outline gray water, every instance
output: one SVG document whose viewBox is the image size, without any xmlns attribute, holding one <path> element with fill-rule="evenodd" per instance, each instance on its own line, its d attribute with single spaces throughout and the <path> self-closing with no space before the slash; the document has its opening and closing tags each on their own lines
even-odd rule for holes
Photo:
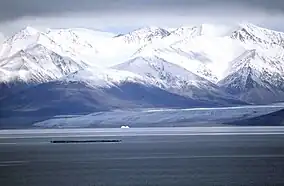
<svg viewBox="0 0 284 186">
<path fill-rule="evenodd" d="M 198 185 L 202 186 L 211 185 L 231 185 L 242 186 L 255 185 L 259 186 L 274 185 L 284 185 L 284 134 L 271 133 L 258 134 L 256 135 L 251 134 L 193 135 L 170 135 L 118 136 L 96 135 L 85 137 L 62 137 L 0 138 L 0 185 L 7 186 L 95 186 L 108 185 L 112 186 L 139 185 L 161 185 L 165 186 L 176 185 L 181 186 Z M 48 141 L 55 139 L 74 139 L 78 140 L 97 139 L 117 139 L 122 141 L 117 143 L 59 144 L 52 144 Z"/>
</svg>

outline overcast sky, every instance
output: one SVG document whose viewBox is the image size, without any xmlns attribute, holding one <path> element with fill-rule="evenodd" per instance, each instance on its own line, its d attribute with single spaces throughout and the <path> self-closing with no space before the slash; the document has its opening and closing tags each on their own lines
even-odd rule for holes
<svg viewBox="0 0 284 186">
<path fill-rule="evenodd" d="M 81 27 L 109 31 L 117 33 L 126 32 L 138 27 L 149 26 L 176 27 L 183 25 L 188 25 L 206 23 L 219 23 L 232 24 L 245 21 L 249 22 L 280 31 L 284 31 L 284 26 L 283 22 L 284 14 L 284 0 L 0 0 L 0 32 L 8 36 L 14 33 L 23 27 L 30 26 L 41 29 L 46 28 L 56 28 Z"/>
</svg>

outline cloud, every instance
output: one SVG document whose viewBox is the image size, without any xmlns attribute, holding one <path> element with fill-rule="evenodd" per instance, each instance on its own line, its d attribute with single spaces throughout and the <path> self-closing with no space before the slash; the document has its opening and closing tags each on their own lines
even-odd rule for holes
<svg viewBox="0 0 284 186">
<path fill-rule="evenodd" d="M 116 32 L 123 31 L 133 28 L 149 25 L 166 26 L 171 27 L 188 24 L 197 24 L 205 22 L 219 22 L 223 23 L 247 21 L 259 24 L 283 31 L 282 24 L 284 9 L 284 1 L 278 0 L 198 0 L 107 0 L 11 0 L 7 1 L 0 1 L 0 29 L 5 35 L 9 35 L 28 25 L 41 28 L 50 27 L 55 28 L 64 27 L 85 27 L 95 29 L 108 30 L 112 30 Z"/>
<path fill-rule="evenodd" d="M 190 11 L 198 9 L 199 10 L 208 10 L 218 7 L 231 7 L 231 9 L 238 7 L 246 7 L 255 9 L 259 9 L 271 11 L 277 11 L 284 12 L 284 1 L 278 0 L 213 0 L 144 0 L 71 0 L 10 0 L 8 1 L 0 1 L 0 21 L 4 21 L 14 19 L 25 16 L 36 16 L 55 15 L 74 12 L 104 13 L 108 13 L 112 12 L 121 13 L 126 11 L 135 12 L 139 11 L 144 12 L 151 11 L 149 12 L 174 11 Z"/>
</svg>

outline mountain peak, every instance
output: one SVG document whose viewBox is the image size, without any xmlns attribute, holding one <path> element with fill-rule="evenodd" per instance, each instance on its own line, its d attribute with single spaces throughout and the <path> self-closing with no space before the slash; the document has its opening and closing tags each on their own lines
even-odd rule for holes
<svg viewBox="0 0 284 186">
<path fill-rule="evenodd" d="M 32 36 L 38 35 L 40 32 L 37 30 L 33 28 L 28 26 L 29 27 L 26 27 L 21 30 L 12 36 L 3 43 L 15 42 L 15 41 L 28 38 Z"/>
<path fill-rule="evenodd" d="M 44 46 L 40 44 L 30 44 L 27 48 L 19 50 L 17 53 L 1 61 L 1 68 L 10 73 L 6 73 L 5 79 L 0 79 L 0 82 L 10 82 L 16 80 L 18 80 L 14 82 L 33 83 L 39 83 L 46 82 L 57 79 L 76 71 L 86 67 L 85 63 L 81 61 L 75 61 L 68 57 L 62 56 L 50 50 Z"/>
<path fill-rule="evenodd" d="M 22 49 L 24 49 L 28 47 L 30 45 L 38 42 L 39 39 L 42 34 L 41 32 L 29 26 L 21 30 L 14 35 L 4 41 L 2 47 L 0 51 L 0 59 L 3 59 L 9 57 L 13 55 Z"/>
<path fill-rule="evenodd" d="M 283 46 L 284 38 L 284 33 L 260 27 L 256 25 L 249 23 L 241 23 L 238 28 L 233 31 L 231 35 L 231 38 L 239 40 L 245 43 L 250 43 L 255 45 L 255 44 L 266 50 L 269 49 L 269 50 L 276 47 L 281 47 Z"/>
<path fill-rule="evenodd" d="M 253 50 L 248 50 L 243 53 L 238 57 L 229 63 L 229 68 L 225 74 L 228 75 L 236 72 L 243 68 L 251 68 L 253 66 L 258 65 L 256 64 L 261 65 L 257 53 L 255 49 L 251 49 Z"/>
<path fill-rule="evenodd" d="M 39 34 L 40 32 L 34 28 L 29 26 L 28 26 L 24 28 L 17 33 L 13 36 L 12 35 L 13 40 L 18 39 L 27 38 L 27 37 Z"/>
<path fill-rule="evenodd" d="M 22 30 L 28 33 L 33 34 L 40 32 L 36 29 L 32 27 L 28 26 L 23 29 Z"/>
<path fill-rule="evenodd" d="M 116 38 L 122 37 L 128 43 L 138 43 L 143 42 L 141 43 L 150 42 L 156 38 L 162 38 L 166 36 L 170 35 L 170 32 L 162 28 L 153 26 L 148 26 L 150 27 L 143 27 L 135 30 L 126 34 L 121 34 L 115 37 L 118 37 Z"/>
<path fill-rule="evenodd" d="M 168 31 L 160 27 L 154 26 L 148 26 L 146 27 L 142 27 L 135 30 L 133 31 L 136 32 L 168 32 Z"/>
<path fill-rule="evenodd" d="M 243 23 L 239 23 L 239 27 L 242 28 L 246 29 L 250 29 L 253 30 L 251 29 L 262 30 L 268 30 L 272 32 L 274 32 L 274 30 L 267 29 L 255 24 L 248 22 L 241 22 Z"/>
</svg>

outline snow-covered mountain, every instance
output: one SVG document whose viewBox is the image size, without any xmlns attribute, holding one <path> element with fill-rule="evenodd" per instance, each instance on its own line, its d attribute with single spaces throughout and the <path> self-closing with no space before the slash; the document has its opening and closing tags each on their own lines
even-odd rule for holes
<svg viewBox="0 0 284 186">
<path fill-rule="evenodd" d="M 168 42 L 168 43 L 173 45 L 174 44 L 185 41 L 190 40 L 194 38 L 202 36 L 211 37 L 211 36 L 216 37 L 227 36 L 228 32 L 229 34 L 230 27 L 222 25 L 218 25 L 218 26 L 210 24 L 200 24 L 202 25 L 186 26 L 182 26 L 171 31 L 169 35 L 163 39 Z"/>
<path fill-rule="evenodd" d="M 191 72 L 212 82 L 216 82 L 217 81 L 217 77 L 213 72 L 207 65 L 211 63 L 211 59 L 209 59 L 206 55 L 201 52 L 190 51 L 186 52 L 179 48 L 175 48 L 171 46 L 166 47 L 162 46 L 159 43 L 158 47 L 157 45 L 150 45 L 142 47 L 136 52 L 134 56 L 138 57 L 141 56 L 148 58 L 153 56 L 157 56 L 160 58 L 162 58 L 171 63 L 179 66 Z"/>
<path fill-rule="evenodd" d="M 218 86 L 211 82 L 181 67 L 156 56 L 152 57 L 136 57 L 122 64 L 117 65 L 112 68 L 128 71 L 143 76 L 151 84 L 174 93 L 198 100 L 205 100 L 211 102 L 215 102 L 220 104 L 225 102 L 229 103 L 233 103 L 233 97 L 231 97 L 227 94 L 221 91 Z"/>
<path fill-rule="evenodd" d="M 9 57 L 22 50 L 26 48 L 30 45 L 34 44 L 39 40 L 40 34 L 36 29 L 30 27 L 26 27 L 26 28 L 20 31 L 11 37 L 4 41 L 1 47 L 0 56 L 1 59 Z"/>
<path fill-rule="evenodd" d="M 4 59 L 0 61 L 0 66 L 1 72 L 0 81 L 6 83 L 12 82 L 35 83 L 39 83 L 46 82 L 57 79 L 79 70 L 87 67 L 87 64 L 81 61 L 77 62 L 74 61 L 68 57 L 61 56 L 58 54 L 48 49 L 44 46 L 39 44 L 30 45 L 25 49 L 19 51 L 10 57 Z"/>
<path fill-rule="evenodd" d="M 25 49 L 19 51 L 10 57 L 0 60 L 0 85 L 1 89 L 0 98 L 1 99 L 8 96 L 25 89 L 38 84 L 56 80 L 77 71 L 81 69 L 85 69 L 88 65 L 81 61 L 75 61 L 68 57 L 62 56 L 48 49 L 44 46 L 40 44 L 36 44 L 34 45 L 30 45 Z"/>
<path fill-rule="evenodd" d="M 238 28 L 232 32 L 231 37 L 231 38 L 239 40 L 246 44 L 246 48 L 254 48 L 257 46 L 267 50 L 273 51 L 272 49 L 279 46 L 283 46 L 284 42 L 284 33 L 279 32 L 270 30 L 265 28 L 262 28 L 252 24 L 248 23 L 246 24 L 240 24 Z"/>
<path fill-rule="evenodd" d="M 0 51 L 0 59 L 4 59 L 12 56 L 16 53 L 27 48 L 31 45 L 39 44 L 56 53 L 63 56 L 67 56 L 74 60 L 81 60 L 87 63 L 92 66 L 97 66 L 94 60 L 98 54 L 98 50 L 97 46 L 99 45 L 101 51 L 105 48 L 109 40 L 111 40 L 115 36 L 114 34 L 97 31 L 91 31 L 93 30 L 75 28 L 73 29 L 49 29 L 45 32 L 42 32 L 30 27 L 25 28 L 13 36 L 7 39 L 3 44 Z"/>
<path fill-rule="evenodd" d="M 266 57 L 262 56 L 254 49 L 254 50 L 247 51 L 235 60 L 230 63 L 230 67 L 228 70 L 228 75 L 218 83 L 218 84 L 228 92 L 234 95 L 237 95 L 242 100 L 253 103 L 270 103 L 276 101 L 283 101 L 284 91 L 284 77 L 283 64 L 279 61 L 275 61 Z"/>
<path fill-rule="evenodd" d="M 58 91 L 64 91 L 68 96 L 68 91 L 75 91 L 88 90 L 84 98 L 88 95 L 96 99 L 109 99 L 106 97 L 114 97 L 119 104 L 103 108 L 128 108 L 124 105 L 171 106 L 178 107 L 179 104 L 185 106 L 179 101 L 162 104 L 161 99 L 158 105 L 153 98 L 165 96 L 169 99 L 171 95 L 177 100 L 183 100 L 194 105 L 208 105 L 239 104 L 244 102 L 259 104 L 284 101 L 284 33 L 273 31 L 250 24 L 228 25 L 201 24 L 203 25 L 185 26 L 169 30 L 157 27 L 149 27 L 141 28 L 125 34 L 116 35 L 111 33 L 78 28 L 62 29 L 49 29 L 45 31 L 39 31 L 31 27 L 27 27 L 3 42 L 0 48 L 0 71 L 1 99 L 6 96 L 6 103 L 18 104 L 12 97 L 21 94 L 25 94 L 25 104 L 31 99 L 27 96 L 34 96 L 36 91 L 53 90 L 52 86 Z M 137 89 L 146 95 L 144 102 L 138 101 L 144 95 L 137 96 Z M 73 93 L 78 97 L 81 93 Z M 57 92 L 55 95 L 62 95 Z M 74 88 L 78 85 L 78 89 Z"/>
</svg>

